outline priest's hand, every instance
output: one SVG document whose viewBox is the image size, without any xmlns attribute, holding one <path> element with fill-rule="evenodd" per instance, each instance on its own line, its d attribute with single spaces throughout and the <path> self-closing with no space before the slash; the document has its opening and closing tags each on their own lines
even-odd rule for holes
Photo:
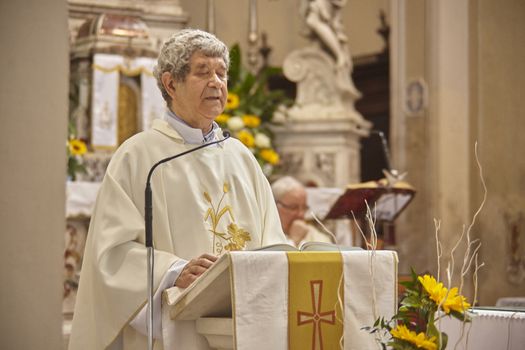
<svg viewBox="0 0 525 350">
<path fill-rule="evenodd" d="M 189 261 L 185 266 L 175 283 L 175 286 L 182 288 L 186 288 L 211 266 L 217 259 L 217 257 L 209 254 L 203 254 L 196 258 Z"/>
</svg>

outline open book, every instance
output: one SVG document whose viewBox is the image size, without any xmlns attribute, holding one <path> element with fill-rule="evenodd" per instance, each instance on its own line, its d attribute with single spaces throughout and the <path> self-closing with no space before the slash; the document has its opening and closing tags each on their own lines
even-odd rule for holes
<svg viewBox="0 0 525 350">
<path fill-rule="evenodd" d="M 318 242 L 313 241 L 304 243 L 298 248 L 297 248 L 289 244 L 283 243 L 279 243 L 265 246 L 260 248 L 254 249 L 254 251 L 340 251 L 361 250 L 361 248 L 357 247 L 342 246 L 331 243 L 323 242 Z"/>
</svg>

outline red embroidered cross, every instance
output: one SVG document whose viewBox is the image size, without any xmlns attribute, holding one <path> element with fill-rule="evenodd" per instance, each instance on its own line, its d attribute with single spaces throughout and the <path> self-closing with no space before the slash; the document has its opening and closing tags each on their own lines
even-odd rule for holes
<svg viewBox="0 0 525 350">
<path fill-rule="evenodd" d="M 323 280 L 315 280 L 310 282 L 312 301 L 312 305 L 313 313 L 298 311 L 297 314 L 297 324 L 300 326 L 309 323 L 313 323 L 314 328 L 313 333 L 312 346 L 312 350 L 323 350 L 323 345 L 321 327 L 322 322 L 334 325 L 335 323 L 335 310 L 321 312 L 321 307 L 323 283 Z"/>
</svg>

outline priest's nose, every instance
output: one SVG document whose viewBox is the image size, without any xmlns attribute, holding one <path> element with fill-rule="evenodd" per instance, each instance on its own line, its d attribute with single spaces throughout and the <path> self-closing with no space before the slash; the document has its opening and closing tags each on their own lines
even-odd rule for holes
<svg viewBox="0 0 525 350">
<path fill-rule="evenodd" d="M 211 87 L 219 88 L 223 82 L 223 81 L 217 74 L 213 74 L 210 78 L 208 82 L 208 86 Z"/>
</svg>

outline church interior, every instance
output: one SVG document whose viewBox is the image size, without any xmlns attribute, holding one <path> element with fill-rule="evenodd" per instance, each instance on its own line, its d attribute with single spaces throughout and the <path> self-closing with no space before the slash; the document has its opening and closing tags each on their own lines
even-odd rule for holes
<svg viewBox="0 0 525 350">
<path fill-rule="evenodd" d="M 465 281 L 462 292 L 473 305 L 486 307 L 509 306 L 525 311 L 525 159 L 518 153 L 525 148 L 525 74 L 525 2 L 521 0 L 422 0 L 347 0 L 332 21 L 342 25 L 337 29 L 349 60 L 344 70 L 317 74 L 314 78 L 296 69 L 318 51 L 318 70 L 324 72 L 323 59 L 338 60 L 338 53 L 322 36 L 315 42 L 315 31 L 305 23 L 305 0 L 74 0 L 48 1 L 3 1 L 0 5 L 1 80 L 0 105 L 2 124 L 0 135 L 2 243 L 0 249 L 2 280 L 0 347 L 7 349 L 66 349 L 90 212 L 113 150 L 130 136 L 145 129 L 166 108 L 151 73 L 161 44 L 173 33 L 187 27 L 210 31 L 230 47 L 238 47 L 243 69 L 255 76 L 269 67 L 275 73 L 265 81 L 267 91 L 281 91 L 286 105 L 274 106 L 266 120 L 278 160 L 266 157 L 264 170 L 270 182 L 284 175 L 294 176 L 308 188 L 310 208 L 318 207 L 321 221 L 339 198 L 366 183 L 377 189 L 387 183 L 387 193 L 400 193 L 405 202 L 389 218 L 377 223 L 378 248 L 398 252 L 398 280 L 409 278 L 412 270 L 447 277 L 446 269 L 452 258 L 452 285 Z M 366 243 L 356 227 L 366 219 L 353 220 L 346 206 L 324 223 L 335 232 L 335 243 L 366 248 Z M 73 135 L 86 148 L 78 158 L 64 147 Z M 470 271 L 463 272 L 465 251 L 475 249 Z M 106 133 L 103 125 L 113 122 L 117 127 Z M 329 204 L 323 203 L 326 193 L 331 194 Z M 519 328 L 525 330 L 525 315 Z"/>
</svg>

